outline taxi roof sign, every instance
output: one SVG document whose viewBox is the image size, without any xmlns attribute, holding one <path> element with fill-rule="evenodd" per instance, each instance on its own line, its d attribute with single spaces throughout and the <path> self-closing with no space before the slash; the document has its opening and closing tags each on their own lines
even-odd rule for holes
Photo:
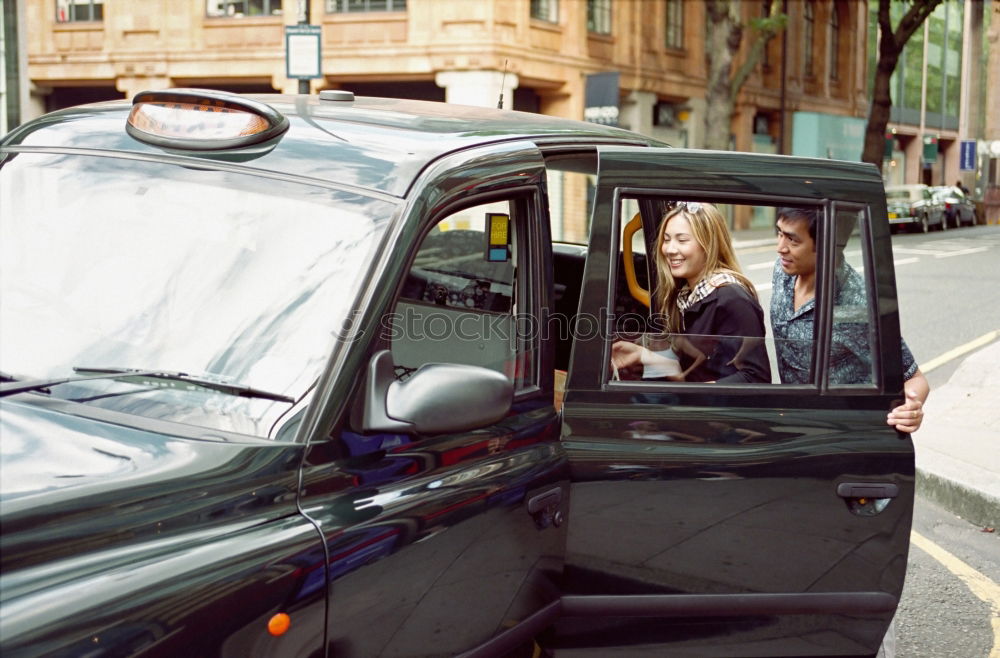
<svg viewBox="0 0 1000 658">
<path fill-rule="evenodd" d="M 289 126 L 287 118 L 268 105 L 226 92 L 197 89 L 169 89 L 141 92 L 134 97 L 133 106 L 126 124 L 126 131 L 135 139 L 158 146 L 195 150 L 219 150 L 236 148 L 265 141 L 285 132 Z"/>
</svg>

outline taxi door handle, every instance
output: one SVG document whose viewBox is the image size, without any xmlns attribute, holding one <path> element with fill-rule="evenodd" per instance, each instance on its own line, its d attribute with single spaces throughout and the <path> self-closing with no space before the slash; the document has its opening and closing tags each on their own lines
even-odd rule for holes
<svg viewBox="0 0 1000 658">
<path fill-rule="evenodd" d="M 557 487 L 531 497 L 527 502 L 527 508 L 529 513 L 534 519 L 537 528 L 541 530 L 551 526 L 559 527 L 564 519 L 560 507 L 562 496 L 562 489 Z"/>
<path fill-rule="evenodd" d="M 877 483 L 867 482 L 857 483 L 845 482 L 837 485 L 837 495 L 846 499 L 876 499 L 893 498 L 897 496 L 899 492 L 898 485 L 891 483 Z"/>
</svg>

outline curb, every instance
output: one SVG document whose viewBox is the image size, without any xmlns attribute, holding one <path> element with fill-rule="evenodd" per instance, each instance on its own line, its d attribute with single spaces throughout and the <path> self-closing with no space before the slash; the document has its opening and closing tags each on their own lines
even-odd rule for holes
<svg viewBox="0 0 1000 658">
<path fill-rule="evenodd" d="M 916 472 L 916 494 L 927 498 L 967 521 L 980 526 L 996 528 L 1000 527 L 1000 499 L 991 496 L 985 492 L 940 475 L 918 468 Z"/>
</svg>

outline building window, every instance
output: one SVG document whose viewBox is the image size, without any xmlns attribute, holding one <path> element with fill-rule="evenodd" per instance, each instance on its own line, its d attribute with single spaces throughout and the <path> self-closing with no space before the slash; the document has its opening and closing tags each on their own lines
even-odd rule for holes
<svg viewBox="0 0 1000 658">
<path fill-rule="evenodd" d="M 666 0 L 665 41 L 666 48 L 683 49 L 683 0 Z"/>
<path fill-rule="evenodd" d="M 206 13 L 207 17 L 237 18 L 266 16 L 280 16 L 282 12 L 282 0 L 206 0 Z"/>
<path fill-rule="evenodd" d="M 558 0 L 531 0 L 530 5 L 530 12 L 532 18 L 554 23 L 558 23 Z"/>
<path fill-rule="evenodd" d="M 814 76 L 813 45 L 814 39 L 814 26 L 815 20 L 814 7 L 811 2 L 804 3 L 804 29 L 803 48 L 804 74 L 807 76 Z"/>
<path fill-rule="evenodd" d="M 103 0 L 57 0 L 56 7 L 57 14 L 56 19 L 58 23 L 93 21 L 103 21 Z"/>
<path fill-rule="evenodd" d="M 326 13 L 387 12 L 406 11 L 406 0 L 326 0 Z"/>
<path fill-rule="evenodd" d="M 589 32 L 598 34 L 607 35 L 611 34 L 611 0 L 587 0 L 587 24 Z"/>
<path fill-rule="evenodd" d="M 760 63 L 764 72 L 769 71 L 771 67 L 769 53 L 769 47 L 770 37 L 765 43 L 761 53 Z M 761 4 L 761 19 L 765 21 L 770 18 L 770 4 L 769 0 L 763 0 Z"/>
<path fill-rule="evenodd" d="M 828 68 L 831 81 L 837 81 L 839 78 L 839 70 L 840 30 L 839 9 L 837 4 L 833 4 L 830 9 L 830 32 L 829 47 Z"/>
<path fill-rule="evenodd" d="M 942 90 L 945 101 L 944 112 L 947 117 L 958 117 L 960 112 L 962 59 L 963 27 L 964 11 L 972 11 L 971 7 L 960 5 L 947 5 L 946 10 L 946 30 L 943 48 L 943 60 L 942 65 L 945 76 L 945 83 Z"/>
</svg>

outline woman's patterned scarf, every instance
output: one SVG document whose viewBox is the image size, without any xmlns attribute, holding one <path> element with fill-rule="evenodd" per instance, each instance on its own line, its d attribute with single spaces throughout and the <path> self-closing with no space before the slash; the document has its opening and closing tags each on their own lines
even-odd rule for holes
<svg viewBox="0 0 1000 658">
<path fill-rule="evenodd" d="M 734 284 L 744 286 L 734 275 L 724 272 L 717 272 L 711 276 L 704 278 L 696 284 L 693 290 L 686 286 L 679 292 L 676 300 L 681 316 L 682 330 L 684 325 L 683 317 L 686 310 L 698 302 L 706 298 L 719 287 L 723 285 Z"/>
</svg>

